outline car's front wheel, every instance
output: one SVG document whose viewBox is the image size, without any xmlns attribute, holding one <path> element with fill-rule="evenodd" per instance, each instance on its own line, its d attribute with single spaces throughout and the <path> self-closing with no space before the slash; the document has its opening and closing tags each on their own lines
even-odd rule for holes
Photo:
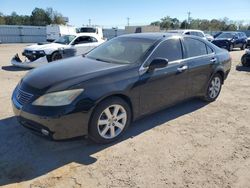
<svg viewBox="0 0 250 188">
<path fill-rule="evenodd" d="M 207 88 L 205 95 L 203 98 L 205 101 L 210 102 L 215 101 L 219 95 L 221 90 L 222 84 L 222 79 L 221 75 L 217 73 L 218 74 L 215 74 L 209 82 Z"/>
<path fill-rule="evenodd" d="M 125 101 L 118 97 L 113 97 L 108 99 L 101 102 L 96 108 L 93 113 L 92 117 L 90 121 L 89 130 L 89 135 L 92 140 L 98 143 L 103 143 L 103 144 L 112 142 L 116 140 L 120 137 L 122 136 L 126 129 L 129 125 L 131 121 L 131 111 L 130 107 Z"/>
<path fill-rule="evenodd" d="M 62 59 L 62 55 L 58 52 L 54 52 L 51 56 L 51 61 L 54 61 Z"/>
<path fill-rule="evenodd" d="M 233 51 L 234 47 L 233 43 L 232 45 L 231 43 L 228 47 L 228 51 Z"/>
</svg>

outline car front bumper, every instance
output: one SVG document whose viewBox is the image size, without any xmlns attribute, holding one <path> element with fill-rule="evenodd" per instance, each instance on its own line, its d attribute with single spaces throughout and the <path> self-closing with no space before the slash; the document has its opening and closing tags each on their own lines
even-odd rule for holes
<svg viewBox="0 0 250 188">
<path fill-rule="evenodd" d="M 230 41 L 224 40 L 219 41 L 221 40 L 213 40 L 212 43 L 217 46 L 224 49 L 228 49 L 232 43 Z"/>
<path fill-rule="evenodd" d="M 46 56 L 41 57 L 34 61 L 32 61 L 26 60 L 22 62 L 17 53 L 12 59 L 11 62 L 11 64 L 17 67 L 26 68 L 35 68 L 43 65 L 48 64 L 48 61 Z"/>
<path fill-rule="evenodd" d="M 30 113 L 27 112 L 22 109 L 22 105 L 14 98 L 16 97 L 12 97 L 12 105 L 14 113 L 17 118 L 18 122 L 26 128 L 30 129 L 33 132 L 46 137 L 50 138 L 54 140 L 59 140 L 68 139 L 76 137 L 83 136 L 88 134 L 88 124 L 90 117 L 90 112 L 79 112 L 55 116 L 55 115 L 51 116 L 47 116 L 34 114 Z"/>
</svg>

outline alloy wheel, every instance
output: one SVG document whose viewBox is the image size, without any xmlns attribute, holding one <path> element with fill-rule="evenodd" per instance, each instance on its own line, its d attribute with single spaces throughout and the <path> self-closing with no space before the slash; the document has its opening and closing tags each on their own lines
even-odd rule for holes
<svg viewBox="0 0 250 188">
<path fill-rule="evenodd" d="M 127 113 L 123 106 L 116 104 L 108 107 L 102 112 L 97 122 L 98 130 L 99 135 L 103 138 L 106 139 L 112 139 L 116 137 L 122 132 L 126 125 L 127 121 Z"/>
<path fill-rule="evenodd" d="M 220 78 L 216 76 L 217 77 L 214 77 L 210 84 L 209 89 L 209 97 L 212 99 L 216 98 L 219 94 L 221 87 L 221 80 Z"/>
</svg>

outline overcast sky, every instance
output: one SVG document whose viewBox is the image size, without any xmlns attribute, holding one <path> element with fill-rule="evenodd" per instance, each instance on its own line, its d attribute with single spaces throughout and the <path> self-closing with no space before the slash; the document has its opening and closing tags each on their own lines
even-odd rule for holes
<svg viewBox="0 0 250 188">
<path fill-rule="evenodd" d="M 0 0 L 0 12 L 6 15 L 10 14 L 14 11 L 20 14 L 30 15 L 32 11 L 35 7 L 44 8 L 51 7 L 69 18 L 70 24 L 76 26 L 80 26 L 87 23 L 90 18 L 92 24 L 100 25 L 106 27 L 115 27 L 113 26 L 124 27 L 127 23 L 127 17 L 130 17 L 130 25 L 145 25 L 158 20 L 163 17 L 168 15 L 172 17 L 176 17 L 181 20 L 187 19 L 187 12 L 190 11 L 193 18 L 203 18 L 207 19 L 228 17 L 229 19 L 238 20 L 245 20 L 245 22 L 250 23 L 250 0 L 211 0 L 207 1 L 193 0 L 171 0 L 115 0 L 40 0 Z"/>
</svg>

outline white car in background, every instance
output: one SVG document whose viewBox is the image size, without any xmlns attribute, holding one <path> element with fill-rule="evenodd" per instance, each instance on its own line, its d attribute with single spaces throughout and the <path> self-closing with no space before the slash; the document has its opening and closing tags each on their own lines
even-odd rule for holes
<svg viewBox="0 0 250 188">
<path fill-rule="evenodd" d="M 17 53 L 13 58 L 12 57 L 11 64 L 18 67 L 27 68 L 33 68 L 61 59 L 65 58 L 84 54 L 106 41 L 102 39 L 97 35 L 95 34 L 90 34 L 78 33 L 80 34 L 71 35 L 67 35 L 63 36 L 51 43 L 45 44 L 40 43 L 26 47 L 21 55 L 25 56 L 25 60 L 26 61 L 22 62 Z"/>
<path fill-rule="evenodd" d="M 208 40 L 205 35 L 203 31 L 199 30 L 186 29 L 184 30 L 170 30 L 166 32 L 171 33 L 178 33 L 186 35 L 191 35 L 200 37 L 206 40 Z"/>
<path fill-rule="evenodd" d="M 214 38 L 213 36 L 209 34 L 205 34 L 205 36 L 209 42 L 211 42 L 215 39 Z"/>
</svg>

